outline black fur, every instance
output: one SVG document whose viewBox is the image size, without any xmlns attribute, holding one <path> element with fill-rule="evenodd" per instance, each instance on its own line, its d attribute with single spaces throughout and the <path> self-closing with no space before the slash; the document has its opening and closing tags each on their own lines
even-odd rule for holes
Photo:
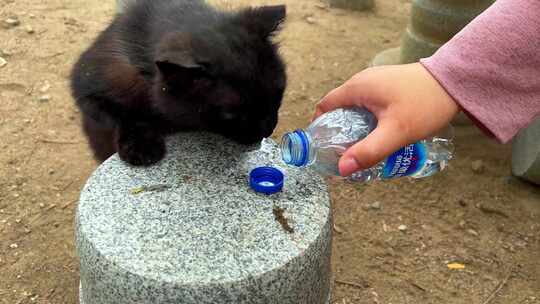
<svg viewBox="0 0 540 304">
<path fill-rule="evenodd" d="M 116 18 L 87 51 L 83 53 L 72 72 L 72 93 L 83 114 L 83 128 L 97 159 L 102 161 L 117 151 L 121 158 L 133 165 L 150 165 L 162 159 L 165 154 L 164 136 L 181 130 L 206 130 L 224 135 L 240 143 L 251 144 L 271 135 L 277 123 L 278 113 L 286 83 L 285 67 L 275 44 L 270 40 L 285 18 L 285 6 L 250 8 L 237 12 L 223 12 L 210 7 L 201 0 L 139 0 Z"/>
</svg>

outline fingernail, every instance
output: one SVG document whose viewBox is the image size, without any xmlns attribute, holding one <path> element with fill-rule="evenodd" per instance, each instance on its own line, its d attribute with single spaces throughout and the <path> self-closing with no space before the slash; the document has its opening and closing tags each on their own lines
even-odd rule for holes
<svg viewBox="0 0 540 304">
<path fill-rule="evenodd" d="M 359 170 L 359 165 L 356 159 L 352 157 L 348 156 L 350 157 L 344 157 L 344 158 L 339 164 L 340 174 L 343 176 L 349 176 L 353 173 Z"/>
</svg>

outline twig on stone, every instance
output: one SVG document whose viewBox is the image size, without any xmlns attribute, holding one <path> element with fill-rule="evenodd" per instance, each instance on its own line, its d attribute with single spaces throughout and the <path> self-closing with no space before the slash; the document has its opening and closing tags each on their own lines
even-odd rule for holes
<svg viewBox="0 0 540 304">
<path fill-rule="evenodd" d="M 291 234 L 295 233 L 294 228 L 291 227 L 288 220 L 287 219 L 284 215 L 285 209 L 277 207 L 274 207 L 273 209 L 273 213 L 276 221 L 280 224 L 285 231 Z"/>
<path fill-rule="evenodd" d="M 164 191 L 172 187 L 170 185 L 166 185 L 162 184 L 161 185 L 157 185 L 147 186 L 137 187 L 130 190 L 130 193 L 134 195 L 137 195 L 146 192 L 159 192 Z"/>
</svg>

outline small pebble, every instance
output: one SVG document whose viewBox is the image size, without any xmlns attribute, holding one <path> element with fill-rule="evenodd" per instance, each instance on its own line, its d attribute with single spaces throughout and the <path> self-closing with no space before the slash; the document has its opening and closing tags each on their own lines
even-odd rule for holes
<svg viewBox="0 0 540 304">
<path fill-rule="evenodd" d="M 373 203 L 370 206 L 370 208 L 376 210 L 380 210 L 381 208 L 381 202 L 377 201 Z"/>
<path fill-rule="evenodd" d="M 4 20 L 4 22 L 5 26 L 9 28 L 15 27 L 19 25 L 20 25 L 20 21 L 15 17 L 11 17 Z"/>
<path fill-rule="evenodd" d="M 476 160 L 471 163 L 471 168 L 473 172 L 479 174 L 483 172 L 484 170 L 484 165 L 482 160 Z"/>
<path fill-rule="evenodd" d="M 28 34 L 32 34 L 35 33 L 34 29 L 30 26 L 26 26 L 25 29 Z"/>
<path fill-rule="evenodd" d="M 527 242 L 525 241 L 519 240 L 517 241 L 513 244 L 517 247 L 522 248 L 526 248 L 527 246 Z"/>
<path fill-rule="evenodd" d="M 41 93 L 45 93 L 49 90 L 51 86 L 49 82 L 48 81 L 44 81 L 46 82 L 39 88 L 39 90 Z"/>
<path fill-rule="evenodd" d="M 309 17 L 305 18 L 306 22 L 310 24 L 314 24 L 316 23 L 316 19 L 312 17 Z"/>
<path fill-rule="evenodd" d="M 9 246 L 11 249 L 15 249 L 18 248 L 18 244 L 14 243 Z"/>
<path fill-rule="evenodd" d="M 45 204 L 44 203 L 40 203 L 39 206 L 40 208 L 44 208 L 45 206 Z"/>
<path fill-rule="evenodd" d="M 472 229 L 468 229 L 467 231 L 470 235 L 477 236 L 479 235 L 478 232 Z"/>
<path fill-rule="evenodd" d="M 343 229 L 341 229 L 338 225 L 334 224 L 334 231 L 338 233 L 338 234 L 342 234 L 344 232 Z"/>
<path fill-rule="evenodd" d="M 33 19 L 36 17 L 35 14 L 29 14 L 29 17 Z"/>
<path fill-rule="evenodd" d="M 47 102 L 51 99 L 50 95 L 43 95 L 41 96 L 37 99 L 41 102 Z"/>
<path fill-rule="evenodd" d="M 13 51 L 9 51 L 5 49 L 1 49 L 0 52 L 0 57 L 8 57 L 14 54 Z"/>
<path fill-rule="evenodd" d="M 403 232 L 407 231 L 408 227 L 405 225 L 400 225 L 398 228 L 399 230 Z"/>
<path fill-rule="evenodd" d="M 0 57 L 0 68 L 1 68 L 7 65 L 7 62 L 4 58 Z"/>
</svg>

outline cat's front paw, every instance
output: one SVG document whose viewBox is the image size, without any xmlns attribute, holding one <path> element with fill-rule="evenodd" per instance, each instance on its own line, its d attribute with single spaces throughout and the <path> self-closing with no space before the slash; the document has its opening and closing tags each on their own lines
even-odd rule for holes
<svg viewBox="0 0 540 304">
<path fill-rule="evenodd" d="M 121 159 L 134 166 L 151 166 L 164 158 L 166 151 L 165 143 L 163 138 L 153 138 L 151 139 L 147 138 L 143 140 L 134 140 L 118 141 L 118 153 Z"/>
</svg>

